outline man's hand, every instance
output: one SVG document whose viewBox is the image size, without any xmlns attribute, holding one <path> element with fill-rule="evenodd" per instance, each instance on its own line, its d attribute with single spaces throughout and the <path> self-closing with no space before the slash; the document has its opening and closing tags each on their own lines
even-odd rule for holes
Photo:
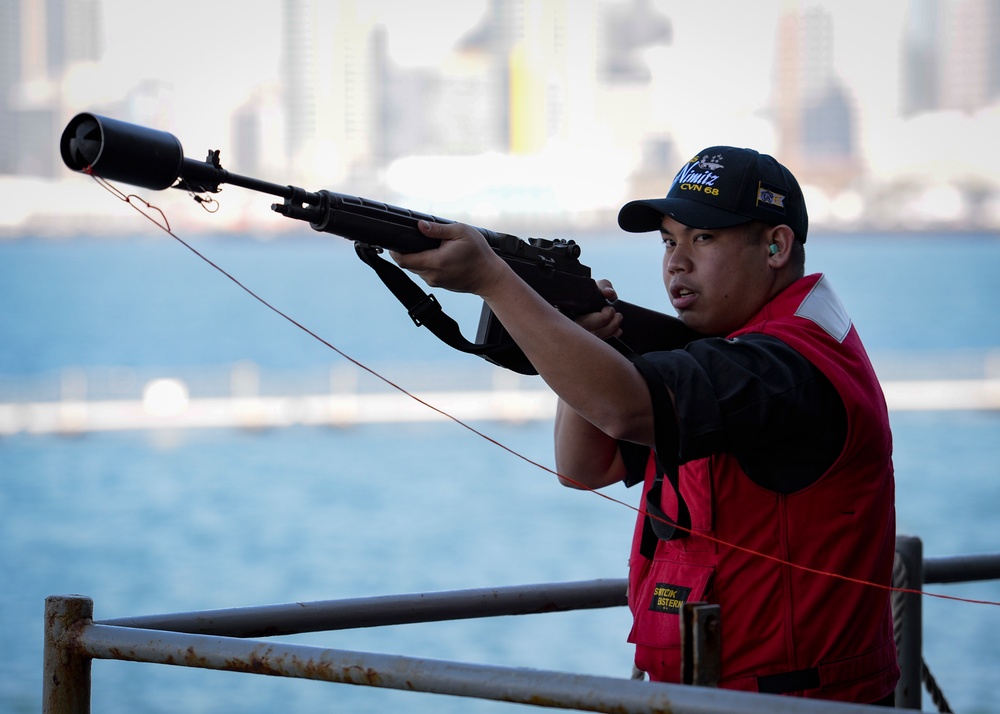
<svg viewBox="0 0 1000 714">
<path fill-rule="evenodd" d="M 482 235 L 472 227 L 460 223 L 442 224 L 420 220 L 417 227 L 425 236 L 441 240 L 439 248 L 408 254 L 390 252 L 392 258 L 399 266 L 416 274 L 432 287 L 438 287 L 457 292 L 483 295 L 499 278 L 501 273 L 510 267 L 492 250 Z"/>
<path fill-rule="evenodd" d="M 600 311 L 579 316 L 575 321 L 582 327 L 601 339 L 607 339 L 613 337 L 620 337 L 622 333 L 621 325 L 624 317 L 615 310 L 613 306 L 609 305 Z M 617 300 L 617 294 L 609 281 L 605 280 L 596 281 L 606 299 L 612 302 Z"/>
</svg>

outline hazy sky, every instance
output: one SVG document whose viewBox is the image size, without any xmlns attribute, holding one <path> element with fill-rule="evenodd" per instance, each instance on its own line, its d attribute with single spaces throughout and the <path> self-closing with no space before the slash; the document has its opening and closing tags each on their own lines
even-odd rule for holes
<svg viewBox="0 0 1000 714">
<path fill-rule="evenodd" d="M 909 0 L 777 0 L 696 2 L 675 0 L 653 0 L 670 20 L 674 29 L 672 46 L 648 53 L 660 80 L 656 101 L 669 110 L 669 127 L 682 151 L 693 152 L 706 145 L 739 142 L 772 152 L 773 130 L 766 117 L 771 80 L 775 72 L 774 41 L 777 18 L 789 6 L 819 5 L 834 17 L 834 72 L 852 92 L 858 117 L 858 138 L 871 172 L 884 177 L 906 173 L 928 184 L 971 173 L 1000 183 L 1000 163 L 989 160 L 989 148 L 1000 128 L 1000 108 L 973 117 L 954 114 L 924 116 L 904 123 L 899 119 L 900 33 Z M 179 0 L 155 5 L 124 0 L 103 0 L 105 54 L 100 66 L 80 68 L 67 83 L 65 103 L 68 113 L 122 98 L 142 80 L 161 83 L 170 89 L 160 101 L 170 105 L 173 125 L 164 128 L 181 138 L 188 156 L 200 155 L 205 147 L 217 146 L 229 131 L 228 114 L 250 97 L 255 84 L 280 82 L 281 0 Z M 446 56 L 458 38 L 481 19 L 488 0 L 364 0 L 359 11 L 387 26 L 390 55 L 400 65 L 433 65 Z"/>
<path fill-rule="evenodd" d="M 176 91 L 212 104 L 224 105 L 233 101 L 262 79 L 278 79 L 281 20 L 281 0 L 178 0 L 154 6 L 125 0 L 103 0 L 106 35 L 100 82 L 88 89 L 117 97 L 140 78 L 156 78 L 174 85 Z M 786 0 L 759 0 L 755 2 L 687 2 L 660 0 L 655 3 L 674 24 L 673 48 L 687 57 L 692 78 L 698 75 L 699 58 L 729 58 L 732 76 L 725 78 L 700 77 L 700 94 L 717 84 L 711 91 L 720 101 L 748 105 L 755 97 L 746 95 L 764 90 L 771 76 L 775 20 Z M 880 76 L 896 72 L 896 33 L 905 5 L 904 0 L 883 0 L 875 4 L 864 0 L 816 0 L 836 17 L 837 69 L 871 101 L 883 96 L 887 88 Z M 434 65 L 483 14 L 487 0 L 365 0 L 362 11 L 386 26 L 389 32 L 389 50 L 401 65 Z"/>
<path fill-rule="evenodd" d="M 221 116 L 246 99 L 253 85 L 263 80 L 280 81 L 281 0 L 177 0 L 156 6 L 123 0 L 104 0 L 105 56 L 100 68 L 83 70 L 70 87 L 82 104 L 89 98 L 120 98 L 143 77 L 167 83 L 178 106 L 201 108 L 202 116 L 218 117 L 218 124 L 206 130 L 206 137 L 225 129 Z M 670 80 L 672 100 L 702 107 L 701 115 L 685 113 L 676 130 L 695 134 L 715 117 L 724 120 L 740 114 L 760 116 L 774 69 L 773 48 L 776 19 L 789 0 L 702 2 L 659 0 L 654 3 L 670 18 L 674 29 L 671 66 L 679 67 Z M 899 71 L 899 30 L 905 14 L 906 0 L 811 0 L 832 13 L 835 23 L 835 62 L 837 73 L 853 91 L 861 107 L 866 134 L 875 144 L 865 148 L 884 164 L 901 151 L 894 146 L 901 134 L 894 129 Z M 482 16 L 487 0 L 367 0 L 359 5 L 389 29 L 389 47 L 395 61 L 405 65 L 433 65 L 448 52 L 456 40 Z M 945 147 L 944 155 L 960 153 L 965 147 Z M 716 76 L 716 67 L 728 68 L 727 76 Z M 937 137 L 937 142 L 955 140 L 959 137 Z"/>
</svg>

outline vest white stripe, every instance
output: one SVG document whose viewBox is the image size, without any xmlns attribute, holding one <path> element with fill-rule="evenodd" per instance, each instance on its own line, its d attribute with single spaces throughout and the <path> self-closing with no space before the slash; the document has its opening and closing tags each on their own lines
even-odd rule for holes
<svg viewBox="0 0 1000 714">
<path fill-rule="evenodd" d="M 796 316 L 811 320 L 818 325 L 832 337 L 839 342 L 843 342 L 851 328 L 852 321 L 845 307 L 825 276 L 821 276 L 795 312 Z"/>
</svg>

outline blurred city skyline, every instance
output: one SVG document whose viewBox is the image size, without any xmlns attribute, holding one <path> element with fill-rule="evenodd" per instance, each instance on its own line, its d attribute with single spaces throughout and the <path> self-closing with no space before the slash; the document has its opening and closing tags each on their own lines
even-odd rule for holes
<svg viewBox="0 0 1000 714">
<path fill-rule="evenodd" d="M 683 3 L 670 0 L 476 0 L 417 4 L 395 0 L 178 1 L 154 8 L 120 0 L 0 0 L 0 26 L 6 28 L 0 60 L 0 235 L 117 231 L 134 218 L 64 166 L 58 155 L 58 135 L 76 112 L 88 111 L 175 133 L 189 158 L 202 159 L 208 149 L 221 149 L 225 169 L 273 182 L 361 195 L 481 225 L 500 220 L 540 226 L 613 227 L 618 206 L 630 199 L 664 194 L 679 165 L 707 145 L 748 145 L 787 163 L 804 186 L 814 227 L 899 230 L 936 228 L 984 230 L 1000 229 L 1000 174 L 995 137 L 1000 129 L 1000 4 L 992 0 L 762 0 L 756 3 Z M 188 208 L 171 210 L 170 219 L 193 229 L 287 230 L 262 197 L 236 188 L 223 192 L 221 211 L 210 219 Z M 170 208 L 187 198 L 176 191 L 147 199 Z"/>
</svg>

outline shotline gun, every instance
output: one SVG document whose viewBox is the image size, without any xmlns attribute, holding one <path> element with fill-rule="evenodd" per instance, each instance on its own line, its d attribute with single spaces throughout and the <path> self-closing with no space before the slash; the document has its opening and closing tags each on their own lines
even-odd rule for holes
<svg viewBox="0 0 1000 714">
<path fill-rule="evenodd" d="M 272 210 L 287 217 L 308 222 L 314 230 L 334 234 L 353 241 L 359 257 L 372 268 L 404 306 L 417 326 L 425 326 L 450 347 L 480 356 L 497 365 L 527 375 L 538 373 L 484 303 L 475 342 L 467 341 L 456 322 L 446 315 L 433 295 L 424 293 L 398 266 L 379 257 L 382 248 L 406 254 L 436 248 L 441 242 L 424 236 L 416 226 L 419 220 L 448 224 L 454 221 L 356 196 L 322 190 L 313 193 L 292 185 L 280 185 L 232 173 L 222 168 L 218 150 L 210 150 L 205 162 L 185 158 L 180 141 L 173 134 L 90 113 L 78 113 L 65 128 L 60 139 L 60 152 L 65 164 L 72 170 L 152 190 L 178 188 L 195 195 L 218 192 L 225 183 L 283 198 L 283 202 L 270 205 Z M 570 318 L 597 311 L 609 304 L 587 267 L 579 262 L 580 246 L 571 240 L 523 239 L 476 226 L 491 247 L 537 293 Z M 679 348 L 701 336 L 686 327 L 679 319 L 619 300 L 613 306 L 624 315 L 622 338 L 608 340 L 624 353 L 640 353 Z"/>
</svg>

